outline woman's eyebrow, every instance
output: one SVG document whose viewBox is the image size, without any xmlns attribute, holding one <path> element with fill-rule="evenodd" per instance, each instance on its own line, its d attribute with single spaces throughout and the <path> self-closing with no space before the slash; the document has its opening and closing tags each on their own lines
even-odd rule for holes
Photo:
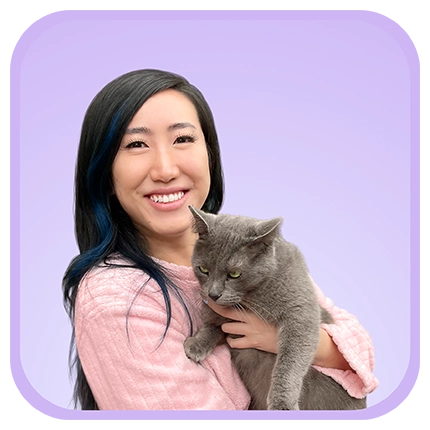
<svg viewBox="0 0 430 430">
<path fill-rule="evenodd" d="M 128 128 L 125 133 L 128 134 L 144 134 L 148 135 L 152 134 L 152 133 L 150 129 L 144 126 L 139 126 L 141 127 L 136 127 Z M 173 131 L 186 128 L 191 128 L 196 129 L 196 128 L 193 124 L 186 122 L 178 122 L 180 123 L 175 123 L 171 125 L 168 127 L 168 131 Z"/>
<path fill-rule="evenodd" d="M 146 127 L 143 126 L 139 127 L 135 127 L 129 128 L 126 130 L 126 134 L 151 134 L 151 131 Z"/>
<path fill-rule="evenodd" d="M 179 130 L 177 129 L 191 128 L 196 129 L 196 128 L 193 124 L 186 122 L 182 122 L 178 123 L 175 123 L 169 126 L 168 129 L 170 131 Z"/>
</svg>

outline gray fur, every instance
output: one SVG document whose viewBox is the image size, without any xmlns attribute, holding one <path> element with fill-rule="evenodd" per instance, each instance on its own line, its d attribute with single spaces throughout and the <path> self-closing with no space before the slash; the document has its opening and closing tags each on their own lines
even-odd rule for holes
<svg viewBox="0 0 430 430">
<path fill-rule="evenodd" d="M 268 323 L 279 327 L 278 355 L 254 349 L 231 349 L 232 359 L 252 399 L 250 409 L 294 410 L 301 409 L 361 409 L 366 407 L 366 399 L 351 398 L 344 389 L 332 379 L 315 370 L 311 365 L 319 342 L 319 322 L 331 322 L 331 316 L 319 306 L 303 255 L 296 246 L 282 238 L 280 230 L 282 218 L 263 221 L 241 216 L 208 214 L 190 207 L 195 220 L 195 228 L 199 235 L 194 251 L 192 261 L 195 274 L 200 283 L 203 300 L 211 296 L 217 304 L 251 310 Z M 187 357 L 197 362 L 203 361 L 218 344 L 225 342 L 225 335 L 219 326 L 227 320 L 211 310 L 208 306 L 204 306 L 202 312 L 204 325 L 195 335 L 185 340 L 184 347 Z M 228 273 L 241 272 L 238 278 L 230 278 Z M 199 268 L 207 269 L 208 273 L 203 273 Z"/>
</svg>

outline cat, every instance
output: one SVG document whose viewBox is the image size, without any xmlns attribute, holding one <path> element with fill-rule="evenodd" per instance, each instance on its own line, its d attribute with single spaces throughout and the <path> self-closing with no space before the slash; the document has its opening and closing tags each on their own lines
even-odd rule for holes
<svg viewBox="0 0 430 430">
<path fill-rule="evenodd" d="M 336 382 L 311 366 L 319 341 L 320 322 L 332 323 L 330 313 L 320 307 L 303 255 L 296 246 L 283 238 L 280 229 L 283 218 L 276 218 L 265 221 L 248 217 L 222 214 L 216 215 L 206 213 L 189 206 L 194 218 L 194 227 L 198 237 L 192 256 L 192 267 L 201 287 L 202 300 L 210 299 L 221 305 L 251 310 L 268 323 L 279 327 L 278 353 L 274 354 L 255 349 L 230 349 L 233 363 L 251 396 L 250 409 L 267 410 L 327 410 L 362 409 L 366 407 L 366 399 L 354 399 Z M 225 335 L 219 326 L 229 320 L 212 311 L 208 306 L 203 306 L 202 315 L 204 324 L 195 334 L 184 341 L 185 354 L 190 359 L 198 363 L 204 360 L 217 345 L 225 342 Z"/>
</svg>

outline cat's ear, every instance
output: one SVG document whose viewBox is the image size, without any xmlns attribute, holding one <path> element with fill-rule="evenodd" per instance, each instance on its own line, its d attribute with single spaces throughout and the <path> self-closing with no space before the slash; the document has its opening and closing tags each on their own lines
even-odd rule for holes
<svg viewBox="0 0 430 430">
<path fill-rule="evenodd" d="M 275 237 L 279 236 L 279 230 L 281 226 L 283 221 L 283 217 L 277 217 L 279 218 L 274 218 L 266 221 L 262 221 L 258 224 L 257 229 L 256 236 L 253 237 L 252 243 L 263 243 L 268 245 L 273 241 Z"/>
<path fill-rule="evenodd" d="M 209 228 L 208 224 L 205 218 L 205 213 L 202 211 L 197 209 L 190 205 L 188 207 L 192 214 L 194 218 L 195 223 L 194 221 L 195 232 L 197 232 L 198 233 L 200 237 L 204 236 L 208 234 Z"/>
</svg>

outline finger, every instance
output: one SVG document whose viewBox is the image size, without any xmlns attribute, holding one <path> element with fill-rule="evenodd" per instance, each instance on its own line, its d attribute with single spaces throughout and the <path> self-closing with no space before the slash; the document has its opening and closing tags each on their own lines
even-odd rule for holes
<svg viewBox="0 0 430 430">
<path fill-rule="evenodd" d="M 238 335 L 244 335 L 248 334 L 248 330 L 247 329 L 248 325 L 242 322 L 233 322 L 229 323 L 225 323 L 221 325 L 221 328 L 224 333 Z"/>
<path fill-rule="evenodd" d="M 247 337 L 235 338 L 228 336 L 227 335 L 226 340 L 227 342 L 230 347 L 236 349 L 243 349 L 250 348 L 254 347 L 250 343 Z"/>
</svg>

